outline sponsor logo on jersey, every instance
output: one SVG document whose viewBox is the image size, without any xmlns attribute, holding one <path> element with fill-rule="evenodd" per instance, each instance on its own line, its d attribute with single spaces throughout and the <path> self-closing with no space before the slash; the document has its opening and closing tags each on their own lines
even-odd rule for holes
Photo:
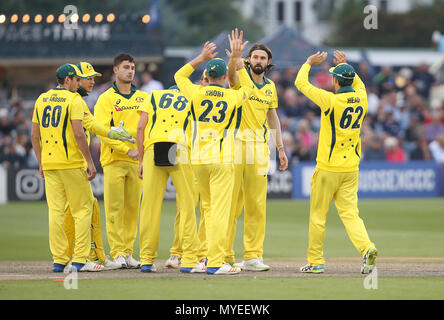
<svg viewBox="0 0 444 320">
<path fill-rule="evenodd" d="M 272 96 L 273 93 L 272 90 L 268 89 L 265 91 L 266 96 Z"/>
<path fill-rule="evenodd" d="M 138 103 L 140 103 L 144 101 L 144 98 L 142 97 L 139 97 L 135 98 L 135 101 Z"/>
</svg>

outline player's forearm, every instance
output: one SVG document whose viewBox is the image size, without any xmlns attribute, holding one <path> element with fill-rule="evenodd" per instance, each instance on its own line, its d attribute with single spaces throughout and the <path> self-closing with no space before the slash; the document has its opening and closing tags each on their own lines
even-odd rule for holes
<svg viewBox="0 0 444 320">
<path fill-rule="evenodd" d="M 147 122 L 147 113 L 143 112 L 142 112 L 140 117 L 139 122 L 137 129 L 137 137 L 138 157 L 140 162 L 144 161 L 143 160 L 144 152 L 144 140 L 145 130 Z"/>
<path fill-rule="evenodd" d="M 124 154 L 127 154 L 128 152 L 131 148 L 127 146 L 124 142 L 116 140 L 111 139 L 103 136 L 98 136 L 98 137 L 101 141 L 103 143 L 114 150 Z"/>
<path fill-rule="evenodd" d="M 181 92 L 189 99 L 191 99 L 193 92 L 194 85 L 189 78 L 194 71 L 196 69 L 192 67 L 191 64 L 188 63 L 185 65 L 176 72 L 174 76 L 175 81 Z"/>
<path fill-rule="evenodd" d="M 85 129 L 92 133 L 93 134 L 99 136 L 107 136 L 107 134 L 110 129 L 101 124 L 96 121 L 94 117 L 90 114 L 85 113 L 85 115 L 82 122 Z"/>
<path fill-rule="evenodd" d="M 189 63 L 193 68 L 194 69 L 195 69 L 202 63 L 206 61 L 205 57 L 202 56 L 204 55 L 199 54 L 198 56 L 189 62 Z"/>
<path fill-rule="evenodd" d="M 228 65 L 228 78 L 230 87 L 234 87 L 238 82 L 239 81 L 239 77 L 237 72 L 238 60 L 240 59 L 236 59 L 230 58 L 227 67 Z"/>
<path fill-rule="evenodd" d="M 40 135 L 40 131 L 39 126 L 33 123 L 32 126 L 31 141 L 34 152 L 37 160 L 39 164 L 40 167 L 41 165 L 41 154 Z"/>
<path fill-rule="evenodd" d="M 271 130 L 271 134 L 275 137 L 273 137 L 276 145 L 277 150 L 279 150 L 283 149 L 283 143 L 281 127 L 279 118 L 275 109 L 273 109 L 268 112 L 267 118 L 268 124 Z"/>
<path fill-rule="evenodd" d="M 352 86 L 356 92 L 358 92 L 362 94 L 367 94 L 365 85 L 358 75 L 358 74 L 355 73 L 355 76 L 353 81 Z"/>
<path fill-rule="evenodd" d="M 299 71 L 295 80 L 295 85 L 298 90 L 305 94 L 305 93 L 311 85 L 309 81 L 309 72 L 312 66 L 307 63 L 304 63 L 301 67 Z"/>
</svg>

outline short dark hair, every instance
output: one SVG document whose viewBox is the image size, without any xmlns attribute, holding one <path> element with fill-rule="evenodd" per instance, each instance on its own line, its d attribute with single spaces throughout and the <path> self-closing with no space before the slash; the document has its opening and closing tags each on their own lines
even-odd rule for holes
<svg viewBox="0 0 444 320">
<path fill-rule="evenodd" d="M 340 79 L 336 78 L 338 79 L 339 86 L 344 87 L 344 86 L 348 86 L 352 85 L 353 81 L 353 79 Z"/>
<path fill-rule="evenodd" d="M 116 67 L 120 65 L 123 61 L 127 61 L 135 63 L 135 61 L 134 57 L 129 54 L 125 53 L 121 53 L 114 57 L 113 64 L 113 66 Z"/>
<path fill-rule="evenodd" d="M 73 76 L 67 76 L 69 77 L 61 78 L 57 78 L 57 82 L 59 85 L 63 85 L 65 83 L 65 79 L 68 78 L 72 79 L 71 80 L 75 77 Z"/>
<path fill-rule="evenodd" d="M 272 59 L 272 52 L 270 48 L 267 45 L 258 43 L 256 44 L 255 44 L 251 47 L 247 56 L 247 57 L 251 57 L 252 53 L 257 50 L 262 50 L 266 52 L 268 57 L 268 60 Z M 267 72 L 274 66 L 276 66 L 274 64 L 270 64 L 265 68 L 265 72 Z M 248 68 L 250 67 L 250 63 L 246 60 L 244 60 L 245 67 Z"/>
</svg>

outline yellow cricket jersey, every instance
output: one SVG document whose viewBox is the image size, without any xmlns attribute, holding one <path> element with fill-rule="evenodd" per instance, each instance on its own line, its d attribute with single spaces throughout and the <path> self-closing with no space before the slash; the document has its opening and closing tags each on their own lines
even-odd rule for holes
<svg viewBox="0 0 444 320">
<path fill-rule="evenodd" d="M 185 133 L 189 131 L 191 119 L 190 105 L 184 95 L 178 89 L 169 89 L 167 90 L 155 90 L 150 93 L 147 103 L 144 103 L 139 110 L 148 114 L 148 121 L 145 129 L 144 142 L 144 150 L 148 149 L 152 144 L 159 142 L 167 142 L 180 143 L 188 147 L 188 140 Z"/>
<path fill-rule="evenodd" d="M 109 130 L 111 126 L 118 126 L 120 121 L 124 121 L 125 128 L 133 137 L 137 137 L 137 128 L 140 116 L 139 109 L 148 101 L 148 93 L 139 90 L 135 87 L 131 85 L 131 94 L 121 94 L 114 83 L 112 87 L 100 95 L 94 108 L 94 115 L 97 121 Z M 124 142 L 110 139 L 105 137 L 101 137 L 101 153 L 100 160 L 103 167 L 115 161 L 126 161 L 134 163 L 139 163 L 130 158 L 126 153 L 131 149 L 136 149 L 138 145 L 128 142 Z"/>
<path fill-rule="evenodd" d="M 175 80 L 177 85 L 182 93 L 187 97 L 191 97 L 191 104 L 190 109 L 192 118 L 191 135 L 191 158 L 192 164 L 229 163 L 233 162 L 232 142 L 234 131 L 238 126 L 241 121 L 241 113 L 237 112 L 238 109 L 251 92 L 253 84 L 250 79 L 245 69 L 239 70 L 239 75 L 241 86 L 239 90 L 230 89 L 220 86 L 212 84 L 206 87 L 193 84 L 189 79 L 189 77 L 195 69 L 189 64 L 187 64 L 175 73 Z"/>
<path fill-rule="evenodd" d="M 295 86 L 306 96 L 321 108 L 321 127 L 320 131 L 318 149 L 316 161 L 319 168 L 323 170 L 337 172 L 347 172 L 358 171 L 361 153 L 361 140 L 360 136 L 362 124 L 368 110 L 367 95 L 365 86 L 356 73 L 352 86 L 342 87 L 336 94 L 316 87 L 310 84 L 308 76 L 311 66 L 305 63 L 301 68 L 295 81 Z"/>
<path fill-rule="evenodd" d="M 264 77 L 264 84 L 258 84 L 253 81 L 254 85 L 253 89 L 247 101 L 244 102 L 241 109 L 242 115 L 242 120 L 240 124 L 239 130 L 236 135 L 236 138 L 246 141 L 256 141 L 267 142 L 269 135 L 269 128 L 267 122 L 267 116 L 269 109 L 276 108 L 278 107 L 277 91 L 274 82 L 266 77 Z M 241 86 L 239 82 L 231 88 L 237 89 Z M 251 79 L 250 69 L 248 69 L 248 73 Z"/>
<path fill-rule="evenodd" d="M 83 104 L 86 104 L 78 93 L 74 93 L 62 88 L 54 88 L 40 95 L 36 101 L 33 114 L 32 122 L 38 124 L 40 128 L 40 140 L 42 151 L 41 158 L 43 170 L 69 169 L 84 167 L 84 158 L 77 144 L 71 122 L 71 120 L 83 120 L 84 114 Z"/>
</svg>

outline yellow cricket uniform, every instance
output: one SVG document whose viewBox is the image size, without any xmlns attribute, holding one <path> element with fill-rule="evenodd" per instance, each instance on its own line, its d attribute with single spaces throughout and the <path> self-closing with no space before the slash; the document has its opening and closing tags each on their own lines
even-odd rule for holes
<svg viewBox="0 0 444 320">
<path fill-rule="evenodd" d="M 250 93 L 252 84 L 245 70 L 240 70 L 239 75 L 242 86 L 241 90 L 234 90 L 211 84 L 206 87 L 192 84 L 189 77 L 194 70 L 190 64 L 186 64 L 175 75 L 175 80 L 178 86 L 185 96 L 191 97 L 191 113 L 193 120 L 191 128 L 191 160 L 198 183 L 198 187 L 201 199 L 201 205 L 205 213 L 205 223 L 208 252 L 207 256 L 208 260 L 207 266 L 211 268 L 220 267 L 224 260 L 224 252 L 233 184 L 233 135 L 236 124 L 240 122 L 238 109 Z"/>
<path fill-rule="evenodd" d="M 113 140 L 103 137 L 102 140 L 100 161 L 102 165 L 104 174 L 104 201 L 107 233 L 111 256 L 115 258 L 121 255 L 132 254 L 134 245 L 137 235 L 137 230 L 142 183 L 138 177 L 138 161 L 134 161 L 127 154 L 130 149 L 136 149 L 137 145 L 132 143 Z M 94 108 L 94 113 L 96 120 L 107 128 L 118 125 L 120 121 L 124 121 L 126 130 L 134 137 L 136 136 L 139 114 L 138 110 L 147 102 L 148 94 L 139 90 L 132 86 L 130 94 L 122 94 L 114 83 L 112 87 L 100 95 Z"/>
<path fill-rule="evenodd" d="M 363 121 L 368 110 L 366 89 L 359 76 L 355 75 L 352 86 L 342 87 L 336 94 L 317 88 L 310 84 L 308 76 L 311 65 L 305 63 L 301 68 L 295 81 L 295 86 L 305 95 L 321 108 L 321 125 L 317 156 L 317 164 L 311 182 L 309 237 L 308 263 L 314 265 L 324 264 L 323 249 L 325 234 L 325 223 L 331 200 L 334 199 L 337 210 L 351 240 L 362 256 L 374 245 L 369 238 L 357 206 L 358 174 L 361 151 L 361 142 L 360 135 Z"/>
<path fill-rule="evenodd" d="M 240 216 L 244 206 L 244 260 L 256 258 L 262 259 L 266 225 L 267 176 L 269 168 L 269 155 L 268 140 L 270 135 L 267 120 L 268 110 L 278 108 L 277 90 L 274 82 L 264 76 L 264 84 L 254 83 L 254 88 L 248 99 L 242 106 L 242 120 L 236 136 L 235 145 L 237 158 L 235 160 L 235 174 L 232 205 L 231 206 L 230 220 L 225 260 L 231 263 L 235 262 L 235 254 L 233 249 L 237 220 Z M 239 88 L 241 83 L 237 83 L 233 88 Z"/>
<path fill-rule="evenodd" d="M 142 198 L 140 222 L 140 251 L 141 265 L 149 265 L 153 264 L 157 256 L 160 227 L 161 208 L 168 179 L 170 176 L 177 192 L 177 201 L 179 221 L 177 226 L 182 254 L 181 266 L 185 268 L 194 268 L 198 262 L 197 253 L 199 246 L 196 223 L 195 206 L 194 178 L 189 158 L 187 133 L 187 128 L 190 124 L 190 107 L 186 98 L 177 89 L 152 91 L 147 102 L 139 111 L 148 113 L 148 120 L 144 136 L 143 181 L 144 196 Z M 177 163 L 172 166 L 159 166 L 155 164 L 155 144 L 164 142 L 177 143 Z"/>
<path fill-rule="evenodd" d="M 40 140 L 42 152 L 42 168 L 44 172 L 46 195 L 49 211 L 49 235 L 50 249 L 55 263 L 66 265 L 72 257 L 68 253 L 68 241 L 64 230 L 65 212 L 66 203 L 68 203 L 74 220 L 75 228 L 75 246 L 71 261 L 79 263 L 85 263 L 90 250 L 90 228 L 93 205 L 92 192 L 87 191 L 91 189 L 84 166 L 84 158 L 77 144 L 72 126 L 71 120 L 80 120 L 84 119 L 83 99 L 77 94 L 62 88 L 55 88 L 40 95 L 35 104 L 32 121 L 40 126 Z"/>
<path fill-rule="evenodd" d="M 94 202 L 91 227 L 91 248 L 88 260 L 93 261 L 98 259 L 102 262 L 104 262 L 106 258 L 104 250 L 101 228 L 100 215 L 100 211 L 97 200 L 94 196 L 90 185 L 92 197 L 94 198 Z M 98 136 L 107 136 L 108 130 L 106 127 L 97 122 L 87 106 L 85 102 L 83 105 L 84 115 L 82 122 L 89 146 L 91 137 L 90 134 L 94 134 Z M 72 256 L 74 251 L 75 231 L 74 219 L 68 204 L 66 204 L 65 211 L 65 231 L 68 241 L 69 247 L 68 252 L 68 256 Z M 84 166 L 87 168 L 86 160 L 84 160 Z"/>
</svg>

